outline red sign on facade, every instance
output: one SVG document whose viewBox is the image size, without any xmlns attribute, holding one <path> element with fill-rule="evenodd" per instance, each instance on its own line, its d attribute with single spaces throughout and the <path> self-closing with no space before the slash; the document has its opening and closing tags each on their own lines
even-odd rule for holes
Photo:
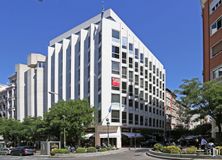
<svg viewBox="0 0 222 160">
<path fill-rule="evenodd" d="M 120 87 L 120 79 L 118 78 L 112 78 L 112 86 L 115 87 Z"/>
</svg>

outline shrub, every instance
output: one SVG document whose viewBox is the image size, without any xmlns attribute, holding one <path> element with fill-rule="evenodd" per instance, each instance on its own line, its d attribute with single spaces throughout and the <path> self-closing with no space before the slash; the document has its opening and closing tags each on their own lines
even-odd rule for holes
<svg viewBox="0 0 222 160">
<path fill-rule="evenodd" d="M 63 148 L 61 149 L 56 148 L 52 149 L 51 153 L 52 151 L 52 155 L 54 152 L 54 154 L 58 153 L 63 154 L 69 153 L 68 149 Z"/>
<path fill-rule="evenodd" d="M 179 147 L 175 146 L 165 146 L 165 148 L 164 146 L 162 150 L 164 153 L 168 153 L 177 154 L 181 153 L 181 149 Z"/>
<path fill-rule="evenodd" d="M 78 147 L 76 151 L 76 153 L 86 153 L 86 148 Z"/>
<path fill-rule="evenodd" d="M 97 151 L 102 152 L 104 152 L 108 150 L 105 148 L 101 148 Z"/>
<path fill-rule="evenodd" d="M 162 151 L 163 149 L 163 145 L 162 145 L 158 143 L 157 142 L 154 146 L 154 150 L 157 151 Z"/>
<path fill-rule="evenodd" d="M 51 155 L 55 155 L 57 153 L 61 154 L 65 154 L 69 153 L 68 149 L 60 149 L 54 148 L 53 150 L 52 148 Z"/>
<path fill-rule="evenodd" d="M 112 150 L 112 146 L 108 146 L 110 147 L 106 147 L 107 150 Z"/>
<path fill-rule="evenodd" d="M 184 153 L 189 154 L 195 154 L 197 152 L 197 148 L 195 146 L 191 146 L 191 147 L 186 148 L 186 152 Z"/>
<path fill-rule="evenodd" d="M 88 147 L 87 150 L 87 152 L 96 152 L 96 148 L 94 147 Z"/>
<path fill-rule="evenodd" d="M 216 146 L 216 149 L 218 149 L 220 153 L 221 156 L 222 154 L 222 146 Z"/>
</svg>

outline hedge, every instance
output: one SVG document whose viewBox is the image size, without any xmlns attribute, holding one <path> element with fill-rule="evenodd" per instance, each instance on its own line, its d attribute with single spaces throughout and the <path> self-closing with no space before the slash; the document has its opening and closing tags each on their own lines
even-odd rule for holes
<svg viewBox="0 0 222 160">
<path fill-rule="evenodd" d="M 157 151 L 162 151 L 163 149 L 163 145 L 159 143 L 156 143 L 154 146 L 154 150 Z"/>
<path fill-rule="evenodd" d="M 186 148 L 186 152 L 184 153 L 189 154 L 195 154 L 197 151 L 197 147 L 193 146 Z"/>
<path fill-rule="evenodd" d="M 69 153 L 68 149 L 63 149 L 65 148 L 61 149 L 56 148 L 52 149 L 51 154 L 51 155 L 55 155 L 57 153 L 61 154 L 65 154 Z"/>
<path fill-rule="evenodd" d="M 108 150 L 105 148 L 101 148 L 97 151 L 102 152 L 104 152 Z"/>
<path fill-rule="evenodd" d="M 162 152 L 167 153 L 177 154 L 181 153 L 181 149 L 179 147 L 175 146 L 165 146 L 164 148 L 163 146 Z"/>
<path fill-rule="evenodd" d="M 86 153 L 87 152 L 86 148 L 78 147 L 76 151 L 76 153 Z"/>
<path fill-rule="evenodd" d="M 87 152 L 96 152 L 96 148 L 94 147 L 88 147 L 87 150 Z"/>
</svg>

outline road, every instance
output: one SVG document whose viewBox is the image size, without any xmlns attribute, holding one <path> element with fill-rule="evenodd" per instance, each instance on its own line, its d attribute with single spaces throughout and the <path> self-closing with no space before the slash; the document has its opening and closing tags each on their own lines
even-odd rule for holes
<svg viewBox="0 0 222 160">
<path fill-rule="evenodd" d="M 11 156 L 0 156 L 0 160 L 160 160 L 162 159 L 158 159 L 150 157 L 149 157 L 145 154 L 147 150 L 148 149 L 139 149 L 135 150 L 128 150 L 120 153 L 110 154 L 112 155 L 107 155 L 92 157 L 84 157 L 62 158 L 49 158 L 38 156 L 27 156 L 23 157 Z"/>
</svg>

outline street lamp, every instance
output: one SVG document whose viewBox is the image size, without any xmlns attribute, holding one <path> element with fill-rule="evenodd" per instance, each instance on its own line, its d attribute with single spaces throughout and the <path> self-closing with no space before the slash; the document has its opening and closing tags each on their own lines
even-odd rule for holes
<svg viewBox="0 0 222 160">
<path fill-rule="evenodd" d="M 108 148 L 109 146 L 109 127 L 110 125 L 109 118 L 106 119 L 107 123 L 107 130 L 108 142 Z"/>
<path fill-rule="evenodd" d="M 66 138 L 65 131 L 66 133 L 65 126 L 64 124 L 64 126 L 64 149 L 66 146 Z M 66 118 L 65 115 L 63 115 L 63 119 L 65 125 L 65 118 Z"/>
</svg>

